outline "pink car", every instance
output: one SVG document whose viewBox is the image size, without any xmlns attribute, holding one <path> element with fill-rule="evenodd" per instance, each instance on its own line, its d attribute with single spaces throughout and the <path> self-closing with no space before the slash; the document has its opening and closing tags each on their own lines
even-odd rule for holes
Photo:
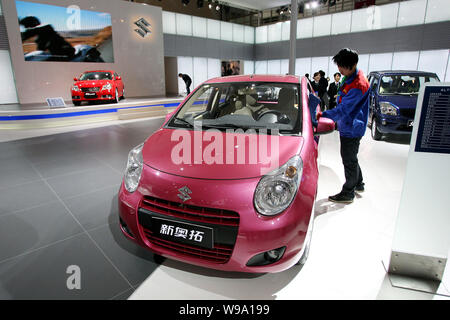
<svg viewBox="0 0 450 320">
<path fill-rule="evenodd" d="M 143 143 L 130 151 L 124 179 L 119 194 L 120 228 L 127 238 L 161 256 L 200 266 L 221 270 L 257 273 L 279 272 L 306 261 L 312 229 L 318 177 L 317 157 L 318 153 L 317 135 L 332 132 L 335 122 L 321 117 L 314 127 L 310 110 L 317 110 L 317 99 L 310 99 L 307 79 L 294 76 L 270 76 L 254 75 L 223 77 L 209 80 L 197 87 L 166 120 L 164 124 Z"/>
</svg>

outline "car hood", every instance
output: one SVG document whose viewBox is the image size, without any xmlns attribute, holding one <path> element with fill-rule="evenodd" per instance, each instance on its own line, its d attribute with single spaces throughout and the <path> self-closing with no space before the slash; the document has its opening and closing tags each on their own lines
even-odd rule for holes
<svg viewBox="0 0 450 320">
<path fill-rule="evenodd" d="M 259 177 L 286 163 L 290 158 L 300 153 L 303 142 L 303 138 L 299 136 L 279 136 L 230 133 L 215 131 L 218 141 L 223 141 L 222 148 L 218 147 L 218 159 L 222 159 L 223 165 L 218 162 L 211 163 L 209 155 L 215 155 L 214 151 L 210 152 L 214 145 L 220 146 L 220 142 L 216 142 L 216 136 L 212 139 L 201 138 L 201 133 L 205 134 L 207 131 L 179 130 L 162 128 L 156 132 L 146 140 L 143 150 L 143 160 L 145 164 L 155 169 L 167 173 L 187 177 L 201 179 L 239 179 Z M 277 151 L 276 144 L 278 138 L 278 151 L 271 155 L 271 143 Z M 238 160 L 239 150 L 245 155 L 245 161 Z M 197 156 L 201 156 L 200 161 L 195 161 L 194 146 L 198 151 Z M 184 162 L 180 161 L 185 151 L 192 156 L 186 157 Z M 268 150 L 261 155 L 257 155 L 256 160 L 249 155 L 261 154 L 260 150 Z M 194 133 L 198 138 L 199 143 L 194 143 Z M 254 146 L 260 143 L 268 148 Z M 255 139 L 259 139 L 258 143 L 254 144 Z M 197 149 L 197 144 L 203 147 Z M 234 151 L 234 162 L 232 156 Z M 269 157 L 265 157 L 268 152 Z"/>
<path fill-rule="evenodd" d="M 413 96 L 407 95 L 385 95 L 380 97 L 380 102 L 389 102 L 395 105 L 400 108 L 414 108 L 416 107 L 417 99 L 417 95 L 411 95 Z"/>
<path fill-rule="evenodd" d="M 78 81 L 74 84 L 80 87 L 87 87 L 98 86 L 102 86 L 108 83 L 111 83 L 111 85 L 113 81 L 111 80 L 87 80 L 83 81 Z"/>
</svg>

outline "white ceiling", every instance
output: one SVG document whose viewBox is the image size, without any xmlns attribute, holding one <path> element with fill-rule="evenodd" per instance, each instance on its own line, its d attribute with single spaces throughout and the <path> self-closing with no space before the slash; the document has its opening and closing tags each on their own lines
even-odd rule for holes
<svg viewBox="0 0 450 320">
<path fill-rule="evenodd" d="M 260 11 L 271 8 L 279 7 L 280 6 L 287 5 L 291 3 L 291 0 L 225 0 L 222 2 L 226 2 L 233 6 L 244 8 L 247 8 Z"/>
</svg>

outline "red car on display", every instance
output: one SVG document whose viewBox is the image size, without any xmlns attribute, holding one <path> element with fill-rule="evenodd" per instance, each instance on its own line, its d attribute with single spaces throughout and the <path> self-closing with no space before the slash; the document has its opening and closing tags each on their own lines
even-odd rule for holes
<svg viewBox="0 0 450 320">
<path fill-rule="evenodd" d="M 172 114 L 168 115 L 164 124 L 143 143 L 130 151 L 124 178 L 118 195 L 120 228 L 127 238 L 159 255 L 188 263 L 219 270 L 249 272 L 278 272 L 306 261 L 312 231 L 318 176 L 318 147 L 316 135 L 334 132 L 334 121 L 322 117 L 318 122 L 312 120 L 310 109 L 316 111 L 319 99 L 310 99 L 307 79 L 294 76 L 273 76 L 253 75 L 217 78 L 206 81 L 188 96 Z"/>
<path fill-rule="evenodd" d="M 110 101 L 117 103 L 120 99 L 124 99 L 124 85 L 121 77 L 113 70 L 99 70 L 97 71 L 88 71 L 81 74 L 79 78 L 74 78 L 75 83 L 73 85 L 71 91 L 73 104 L 76 106 L 80 105 L 82 101 Z"/>
</svg>

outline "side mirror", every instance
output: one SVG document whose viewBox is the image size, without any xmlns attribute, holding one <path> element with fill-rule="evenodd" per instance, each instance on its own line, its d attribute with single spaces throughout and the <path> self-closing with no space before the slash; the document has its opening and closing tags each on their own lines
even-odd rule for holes
<svg viewBox="0 0 450 320">
<path fill-rule="evenodd" d="M 331 133 L 335 130 L 335 125 L 334 121 L 328 118 L 322 117 L 318 119 L 318 124 L 315 130 L 314 135 L 321 135 Z"/>
<path fill-rule="evenodd" d="M 78 80 L 75 76 L 73 79 L 74 81 L 78 81 Z"/>
<path fill-rule="evenodd" d="M 118 77 L 117 75 L 116 80 L 121 80 L 122 79 L 119 75 Z"/>
</svg>

